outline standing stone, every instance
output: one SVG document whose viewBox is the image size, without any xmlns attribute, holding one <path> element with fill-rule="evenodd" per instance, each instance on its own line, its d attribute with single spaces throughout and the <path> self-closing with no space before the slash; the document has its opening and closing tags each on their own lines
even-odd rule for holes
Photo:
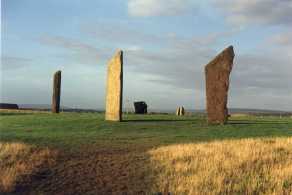
<svg viewBox="0 0 292 195">
<path fill-rule="evenodd" d="M 182 107 L 178 107 L 176 110 L 176 115 L 179 116 L 180 112 L 180 108 Z"/>
<path fill-rule="evenodd" d="M 61 85 L 61 71 L 57 71 L 54 75 L 53 82 L 53 88 L 52 105 L 52 112 L 55 113 L 59 113 L 60 105 L 60 101 Z"/>
<path fill-rule="evenodd" d="M 179 107 L 178 107 L 176 111 L 176 115 L 179 116 L 183 116 L 185 114 L 185 110 L 183 106 Z"/>
<path fill-rule="evenodd" d="M 235 55 L 234 53 L 233 46 L 230 46 L 224 50 L 205 66 L 206 88 L 206 95 L 207 99 L 206 104 L 207 111 L 208 123 L 213 124 L 226 124 L 228 117 L 228 113 L 227 104 L 229 84 L 229 78 L 233 65 L 233 60 Z"/>
<path fill-rule="evenodd" d="M 184 116 L 185 112 L 185 110 L 183 106 L 180 108 L 180 113 L 179 114 L 180 116 Z"/>
<path fill-rule="evenodd" d="M 105 119 L 111 121 L 121 121 L 122 119 L 122 106 L 123 84 L 123 53 L 122 51 L 118 51 L 113 58 L 109 61 L 108 66 L 107 78 L 106 99 L 106 108 Z"/>
<path fill-rule="evenodd" d="M 142 101 L 138 101 L 140 102 L 134 102 L 135 114 L 147 114 L 147 106 L 146 102 Z"/>
</svg>

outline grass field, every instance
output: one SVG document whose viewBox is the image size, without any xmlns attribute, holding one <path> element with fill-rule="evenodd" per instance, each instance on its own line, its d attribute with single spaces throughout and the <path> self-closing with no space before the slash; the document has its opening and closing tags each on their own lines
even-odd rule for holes
<svg viewBox="0 0 292 195">
<path fill-rule="evenodd" d="M 129 194 L 154 194 L 158 192 L 170 192 L 174 194 L 292 194 L 292 118 L 258 117 L 248 116 L 231 118 L 229 124 L 222 126 L 207 126 L 204 116 L 191 116 L 179 117 L 172 115 L 125 115 L 125 121 L 120 123 L 104 122 L 104 114 L 88 113 L 62 113 L 58 115 L 47 113 L 29 113 L 1 112 L 0 121 L 1 130 L 0 135 L 0 191 L 5 192 L 18 193 L 23 192 L 45 194 L 121 194 L 125 191 Z"/>
</svg>

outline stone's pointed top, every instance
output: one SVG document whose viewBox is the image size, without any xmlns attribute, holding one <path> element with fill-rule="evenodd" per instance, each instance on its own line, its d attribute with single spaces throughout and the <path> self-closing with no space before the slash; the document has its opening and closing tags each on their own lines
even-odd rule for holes
<svg viewBox="0 0 292 195">
<path fill-rule="evenodd" d="M 231 45 L 226 48 L 224 49 L 227 50 L 233 50 L 233 45 Z"/>
<path fill-rule="evenodd" d="M 111 59 L 110 58 L 109 64 L 118 64 L 120 63 L 118 62 L 123 63 L 123 51 L 121 50 L 117 50 L 116 52 Z"/>
<path fill-rule="evenodd" d="M 56 74 L 61 74 L 61 70 L 59 70 L 54 73 Z"/>
<path fill-rule="evenodd" d="M 123 51 L 121 50 L 117 50 L 117 53 L 116 51 L 115 56 L 122 56 L 123 55 Z"/>
<path fill-rule="evenodd" d="M 235 56 L 234 51 L 234 49 L 232 45 L 230 45 L 230 46 L 224 49 L 221 53 L 225 53 L 226 52 L 230 54 L 231 56 Z"/>
<path fill-rule="evenodd" d="M 226 48 L 220 53 L 211 61 L 205 66 L 205 70 L 210 69 L 208 68 L 213 68 L 226 69 L 231 71 L 233 64 L 233 60 L 235 55 L 232 44 L 231 46 L 230 46 Z"/>
</svg>

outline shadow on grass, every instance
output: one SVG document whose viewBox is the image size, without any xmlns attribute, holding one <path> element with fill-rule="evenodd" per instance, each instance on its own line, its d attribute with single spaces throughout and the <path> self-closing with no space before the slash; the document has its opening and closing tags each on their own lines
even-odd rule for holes
<svg viewBox="0 0 292 195">
<path fill-rule="evenodd" d="M 228 124 L 224 126 L 207 126 L 205 118 L 185 118 L 173 117 L 163 118 L 163 116 L 158 116 L 155 118 L 127 118 L 121 123 L 106 123 L 102 120 L 96 122 L 94 117 L 94 130 L 88 131 L 85 124 L 91 122 L 78 117 L 75 121 L 69 121 L 74 125 L 80 127 L 80 132 L 71 133 L 66 131 L 62 134 L 55 136 L 49 133 L 40 133 L 37 128 L 32 131 L 39 132 L 33 137 L 21 131 L 19 135 L 7 133 L 6 141 L 22 141 L 40 145 L 54 147 L 54 143 L 63 154 L 59 156 L 57 164 L 46 174 L 42 180 L 37 179 L 32 181 L 31 185 L 27 188 L 27 192 L 37 192 L 34 194 L 147 194 L 153 187 L 157 181 L 157 178 L 150 177 L 151 165 L 151 157 L 148 152 L 153 148 L 175 144 L 195 143 L 216 141 L 220 140 L 251 138 L 284 137 L 288 137 L 292 136 L 292 129 L 286 124 L 292 124 L 282 120 L 230 120 Z M 61 123 L 58 127 L 59 132 L 60 131 L 72 128 Z M 56 128 L 50 120 L 44 123 L 44 127 Z M 265 128 L 259 128 L 261 124 Z M 86 136 L 82 132 L 91 135 Z M 70 150 L 64 150 L 65 146 Z M 138 125 L 134 123 L 140 123 L 143 125 Z M 179 125 L 174 125 L 177 121 Z"/>
<path fill-rule="evenodd" d="M 197 119 L 190 118 L 188 119 L 126 119 L 121 121 L 127 123 L 132 122 L 178 122 L 182 121 L 180 122 L 187 121 L 197 121 Z"/>
<path fill-rule="evenodd" d="M 227 124 L 225 125 L 246 125 L 261 124 L 265 125 L 280 124 L 289 124 L 288 122 L 284 121 L 268 120 L 229 120 Z"/>
<path fill-rule="evenodd" d="M 30 115 L 34 113 L 30 113 L 16 112 L 0 112 L 0 117 L 3 116 L 15 116 L 26 115 Z"/>
</svg>

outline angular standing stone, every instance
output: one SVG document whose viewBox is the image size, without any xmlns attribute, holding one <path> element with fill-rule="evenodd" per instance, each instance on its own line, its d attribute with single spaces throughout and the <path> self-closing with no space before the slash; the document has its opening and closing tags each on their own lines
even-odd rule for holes
<svg viewBox="0 0 292 195">
<path fill-rule="evenodd" d="M 54 75 L 53 82 L 53 88 L 52 105 L 52 112 L 55 113 L 59 113 L 60 105 L 61 86 L 61 71 L 57 71 Z"/>
<path fill-rule="evenodd" d="M 226 124 L 228 117 L 228 113 L 227 104 L 229 84 L 229 78 L 233 65 L 233 60 L 235 55 L 234 53 L 233 46 L 230 46 L 224 50 L 205 66 L 206 88 L 206 95 L 207 99 L 206 104 L 208 123 L 213 124 Z"/>
<path fill-rule="evenodd" d="M 113 58 L 109 61 L 108 66 L 107 78 L 106 99 L 106 107 L 105 120 L 114 121 L 121 121 L 122 119 L 122 107 L 123 85 L 123 53 L 122 51 L 118 51 Z"/>
</svg>

